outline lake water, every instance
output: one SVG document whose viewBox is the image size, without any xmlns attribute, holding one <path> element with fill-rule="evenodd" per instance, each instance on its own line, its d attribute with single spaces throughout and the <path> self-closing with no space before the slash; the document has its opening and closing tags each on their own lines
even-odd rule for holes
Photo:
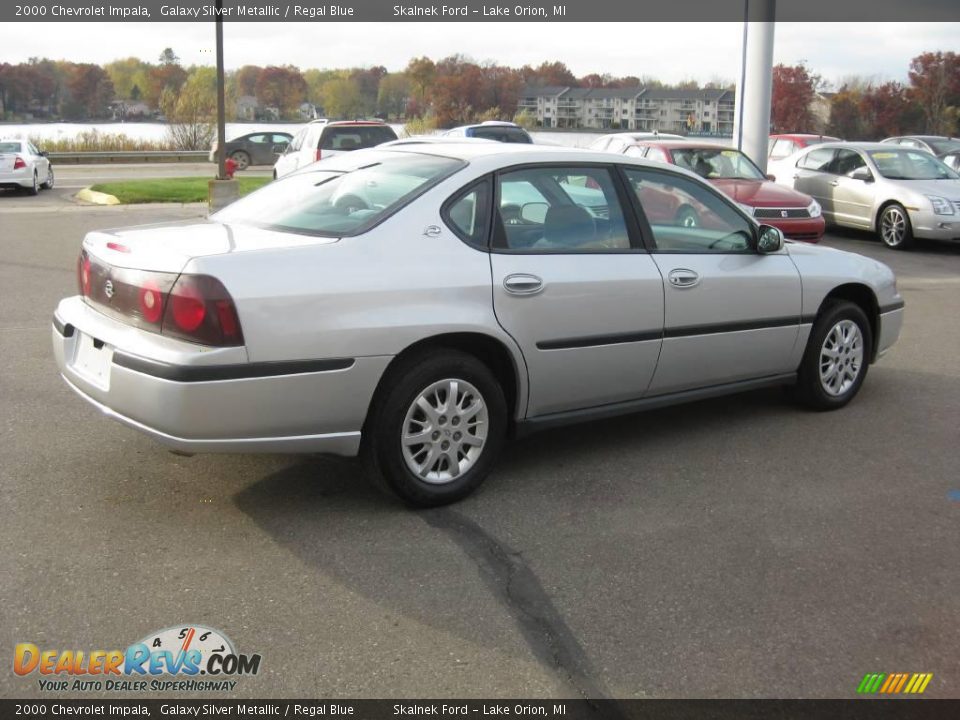
<svg viewBox="0 0 960 720">
<path fill-rule="evenodd" d="M 167 125 L 162 123 L 130 123 L 112 122 L 110 123 L 43 123 L 21 124 L 0 124 L 0 135 L 14 137 L 31 137 L 50 140 L 67 139 L 92 130 L 102 134 L 123 134 L 133 139 L 153 141 L 161 141 L 167 138 Z M 533 138 L 572 147 L 585 147 L 604 132 L 531 132 Z M 294 133 L 304 125 L 296 123 L 227 123 L 226 128 L 227 139 L 257 131 L 278 131 Z M 400 135 L 403 125 L 393 125 Z"/>
</svg>

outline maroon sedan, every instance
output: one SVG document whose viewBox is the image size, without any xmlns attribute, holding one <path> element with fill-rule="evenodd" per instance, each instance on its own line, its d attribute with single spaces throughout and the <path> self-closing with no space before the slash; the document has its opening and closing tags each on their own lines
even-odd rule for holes
<svg viewBox="0 0 960 720">
<path fill-rule="evenodd" d="M 733 199 L 760 222 L 774 226 L 781 230 L 787 238 L 815 243 L 824 235 L 825 225 L 820 206 L 812 197 L 770 181 L 750 159 L 740 151 L 712 144 L 699 144 L 687 141 L 668 142 L 660 141 L 640 141 L 626 148 L 622 153 L 683 167 L 704 177 L 719 190 Z"/>
</svg>

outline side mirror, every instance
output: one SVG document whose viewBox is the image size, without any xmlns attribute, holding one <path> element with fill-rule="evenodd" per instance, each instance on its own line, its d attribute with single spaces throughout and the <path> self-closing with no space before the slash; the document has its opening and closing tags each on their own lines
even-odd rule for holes
<svg viewBox="0 0 960 720">
<path fill-rule="evenodd" d="M 40 151 L 40 155 L 43 157 L 48 157 L 48 151 Z"/>
<path fill-rule="evenodd" d="M 860 180 L 866 182 L 873 182 L 873 176 L 868 167 L 859 167 L 851 172 L 849 176 L 853 179 Z"/>
<path fill-rule="evenodd" d="M 767 180 L 774 182 L 776 181 L 776 176 L 768 173 L 765 176 Z"/>
<path fill-rule="evenodd" d="M 759 231 L 759 236 L 757 244 L 757 251 L 761 254 L 768 254 L 778 252 L 783 248 L 784 242 L 784 235 L 779 229 L 768 225 L 761 225 Z"/>
</svg>

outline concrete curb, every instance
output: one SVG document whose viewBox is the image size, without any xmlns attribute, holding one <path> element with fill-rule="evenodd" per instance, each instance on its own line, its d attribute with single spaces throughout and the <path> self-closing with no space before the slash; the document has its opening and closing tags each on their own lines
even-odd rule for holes
<svg viewBox="0 0 960 720">
<path fill-rule="evenodd" d="M 117 197 L 112 195 L 91 190 L 89 186 L 79 191 L 75 196 L 75 199 L 97 205 L 108 205 L 112 206 L 121 204 Z"/>
</svg>

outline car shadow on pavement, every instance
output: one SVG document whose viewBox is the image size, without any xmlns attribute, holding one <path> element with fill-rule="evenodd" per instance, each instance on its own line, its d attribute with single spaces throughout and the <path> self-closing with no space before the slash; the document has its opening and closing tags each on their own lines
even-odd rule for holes
<svg viewBox="0 0 960 720">
<path fill-rule="evenodd" d="M 518 637 L 540 663 L 554 672 L 576 697 L 603 698 L 608 695 L 590 657 L 556 605 L 522 547 L 514 547 L 504 539 L 524 536 L 521 527 L 533 513 L 546 525 L 561 524 L 582 505 L 585 485 L 602 505 L 623 499 L 625 483 L 636 494 L 639 478 L 614 466 L 602 477 L 586 478 L 579 472 L 568 473 L 557 466 L 606 459 L 628 446 L 635 450 L 655 435 L 666 434 L 666 442 L 680 441 L 684 430 L 720 425 L 726 432 L 782 403 L 782 393 L 776 389 L 551 431 L 513 445 L 480 493 L 454 506 L 428 510 L 410 510 L 373 488 L 362 476 L 359 462 L 335 458 L 314 458 L 299 462 L 250 485 L 235 496 L 235 504 L 267 534 L 321 576 L 332 577 L 352 591 L 417 622 L 439 629 L 485 648 L 515 647 Z M 495 603 L 498 617 L 510 619 L 498 629 L 477 619 L 490 616 L 489 606 Z M 590 581 L 571 570 L 565 582 L 587 588 Z M 464 598 L 477 597 L 478 587 L 484 587 L 483 597 L 472 602 Z M 596 488 L 599 479 L 606 481 L 605 490 Z M 598 528 L 583 528 L 588 538 Z"/>
</svg>

